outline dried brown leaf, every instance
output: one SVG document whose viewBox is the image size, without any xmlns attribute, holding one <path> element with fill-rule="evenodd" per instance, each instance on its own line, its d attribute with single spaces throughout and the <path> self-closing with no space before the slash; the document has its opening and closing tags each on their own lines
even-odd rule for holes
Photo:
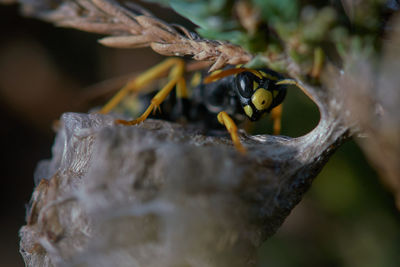
<svg viewBox="0 0 400 267">
<path fill-rule="evenodd" d="M 100 43 L 106 46 L 120 48 L 133 48 L 146 47 L 149 41 L 150 37 L 150 36 L 146 35 L 143 35 L 139 36 L 124 36 L 106 37 L 102 39 L 99 40 Z"/>
</svg>

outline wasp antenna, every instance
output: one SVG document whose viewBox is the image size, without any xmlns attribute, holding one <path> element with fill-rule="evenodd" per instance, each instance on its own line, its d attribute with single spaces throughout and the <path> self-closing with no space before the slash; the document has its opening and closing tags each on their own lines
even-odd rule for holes
<svg viewBox="0 0 400 267">
<path fill-rule="evenodd" d="M 250 70 L 249 69 L 243 68 L 234 68 L 230 69 L 224 70 L 219 70 L 215 71 L 205 78 L 204 77 L 203 83 L 207 84 L 213 82 L 214 82 L 228 76 L 240 73 L 246 71 Z"/>
<path fill-rule="evenodd" d="M 276 85 L 293 85 L 300 89 L 303 93 L 313 101 L 315 102 L 316 101 L 314 97 L 309 93 L 307 89 L 306 89 L 297 81 L 293 79 L 284 79 L 276 82 Z"/>
</svg>

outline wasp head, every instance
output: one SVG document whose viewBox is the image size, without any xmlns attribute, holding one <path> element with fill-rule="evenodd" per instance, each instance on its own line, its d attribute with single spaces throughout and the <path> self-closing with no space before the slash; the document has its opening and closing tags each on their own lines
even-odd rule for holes
<svg viewBox="0 0 400 267">
<path fill-rule="evenodd" d="M 270 70 L 264 69 L 254 70 L 250 69 L 236 75 L 235 80 L 235 89 L 241 104 L 246 115 L 250 120 L 255 121 L 259 120 L 264 114 L 271 111 L 275 107 L 282 103 L 286 94 L 286 86 L 282 85 L 276 85 L 277 81 L 283 78 L 282 76 L 277 73 Z"/>
</svg>

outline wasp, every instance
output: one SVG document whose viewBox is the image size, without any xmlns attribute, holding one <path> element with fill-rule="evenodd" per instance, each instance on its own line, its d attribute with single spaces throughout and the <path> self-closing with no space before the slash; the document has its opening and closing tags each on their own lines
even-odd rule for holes
<svg viewBox="0 0 400 267">
<path fill-rule="evenodd" d="M 184 79 L 185 67 L 184 60 L 177 58 L 170 58 L 148 70 L 129 82 L 101 109 L 100 113 L 107 113 L 120 103 L 127 94 L 134 92 L 138 93 L 152 81 L 161 77 L 169 70 L 169 81 L 158 92 L 146 94 L 144 98 L 150 98 L 148 106 L 139 118 L 132 120 L 116 120 L 116 123 L 126 125 L 134 125 L 142 122 L 157 111 L 164 111 L 152 117 L 173 121 L 185 120 L 192 123 L 201 123 L 206 129 L 216 129 L 222 126 L 228 131 L 237 150 L 243 153 L 246 151 L 239 139 L 237 124 L 247 118 L 251 121 L 257 121 L 267 113 L 271 113 L 274 121 L 274 133 L 279 135 L 280 127 L 281 107 L 287 91 L 287 85 L 291 84 L 301 86 L 294 80 L 285 78 L 278 73 L 266 68 L 253 69 L 240 66 L 232 67 L 216 71 L 207 76 L 196 73 L 192 77 L 190 98 L 188 88 Z"/>
</svg>

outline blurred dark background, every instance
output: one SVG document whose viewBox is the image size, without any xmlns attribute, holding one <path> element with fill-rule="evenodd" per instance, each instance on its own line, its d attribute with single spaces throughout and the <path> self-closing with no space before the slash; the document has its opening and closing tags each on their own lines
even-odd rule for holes
<svg viewBox="0 0 400 267">
<path fill-rule="evenodd" d="M 0 266 L 24 266 L 18 251 L 18 230 L 25 222 L 25 206 L 29 201 L 33 188 L 33 174 L 38 161 L 50 157 L 54 134 L 51 127 L 63 112 L 71 111 L 86 112 L 97 101 L 91 101 L 113 92 L 97 90 L 91 86 L 102 81 L 139 72 L 159 62 L 163 58 L 148 49 L 122 50 L 103 47 L 96 42 L 100 36 L 68 29 L 57 28 L 50 24 L 19 16 L 18 6 L 0 6 L 0 115 L 2 124 L 0 135 L 2 152 L 1 171 L 3 183 L 1 187 L 0 250 Z M 386 190 L 356 144 L 351 141 L 341 147 L 323 170 L 303 200 L 294 210 L 277 234 L 265 243 L 260 250 L 260 266 L 396 266 L 400 266 L 400 216 L 394 205 L 392 197 Z M 311 130 L 318 123 L 318 113 L 315 106 L 298 90 L 294 89 L 289 91 L 284 110 L 282 135 L 299 136 Z M 162 12 L 165 20 L 176 22 L 176 16 Z M 264 122 L 269 132 L 271 127 L 270 122 Z"/>
</svg>

